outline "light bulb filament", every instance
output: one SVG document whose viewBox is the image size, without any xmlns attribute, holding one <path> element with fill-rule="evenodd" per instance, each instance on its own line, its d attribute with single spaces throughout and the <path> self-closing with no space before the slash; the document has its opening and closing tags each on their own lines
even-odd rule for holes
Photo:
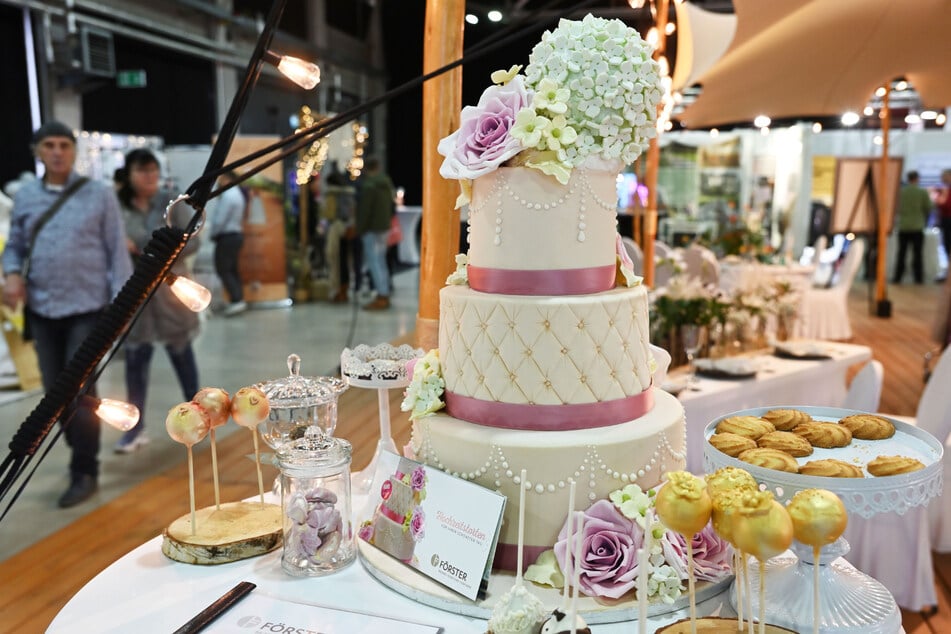
<svg viewBox="0 0 951 634">
<path fill-rule="evenodd" d="M 104 398 L 100 400 L 94 411 L 99 418 L 111 426 L 121 431 L 127 431 L 136 426 L 140 418 L 140 412 L 136 406 L 122 401 Z"/>
<path fill-rule="evenodd" d="M 211 292 L 201 284 L 182 276 L 174 275 L 170 275 L 169 278 L 170 287 L 173 293 L 184 305 L 194 312 L 199 312 L 207 308 L 211 301 Z"/>
</svg>

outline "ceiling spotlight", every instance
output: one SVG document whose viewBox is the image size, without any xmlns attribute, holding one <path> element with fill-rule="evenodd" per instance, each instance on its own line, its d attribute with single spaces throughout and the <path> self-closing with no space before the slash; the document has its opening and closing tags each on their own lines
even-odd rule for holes
<svg viewBox="0 0 951 634">
<path fill-rule="evenodd" d="M 812 128 L 813 133 L 817 134 L 821 132 L 823 128 L 822 124 L 819 122 L 814 122 Z"/>
<path fill-rule="evenodd" d="M 925 110 L 920 113 L 920 118 L 923 120 L 934 120 L 938 117 L 938 113 L 933 110 Z"/>
<path fill-rule="evenodd" d="M 468 24 L 475 25 L 479 23 L 479 17 L 474 14 L 469 13 L 465 15 L 465 20 Z"/>
<path fill-rule="evenodd" d="M 765 115 L 759 115 L 755 118 L 753 123 L 755 127 L 761 128 L 768 127 L 771 123 L 771 118 Z"/>
<path fill-rule="evenodd" d="M 488 19 L 492 22 L 500 22 L 503 16 L 501 12 L 497 10 L 492 10 L 487 13 Z"/>
<path fill-rule="evenodd" d="M 874 109 L 870 106 L 866 106 L 863 110 L 863 115 L 867 116 L 871 116 L 874 112 Z"/>
<path fill-rule="evenodd" d="M 935 120 L 935 124 L 939 126 L 944 126 L 947 118 L 945 113 L 938 113 L 938 114 Z"/>
<path fill-rule="evenodd" d="M 894 87 L 896 91 L 903 91 L 907 89 L 908 85 L 907 81 L 903 80 L 899 80 L 901 81 L 896 82 Z"/>
<path fill-rule="evenodd" d="M 646 0 L 627 0 L 632 9 L 638 10 L 644 7 Z"/>
<path fill-rule="evenodd" d="M 873 144 L 877 146 L 879 146 L 883 145 L 883 137 L 880 135 L 875 135 L 873 138 Z"/>
<path fill-rule="evenodd" d="M 709 132 L 711 137 L 718 137 L 720 131 L 716 128 L 711 128 Z"/>
<path fill-rule="evenodd" d="M 672 22 L 668 22 L 666 25 L 665 30 L 666 35 L 670 36 L 671 35 L 676 31 L 676 23 Z"/>
<path fill-rule="evenodd" d="M 905 116 L 904 120 L 906 124 L 917 124 L 921 122 L 921 116 L 916 113 L 910 113 Z"/>
<path fill-rule="evenodd" d="M 841 118 L 841 123 L 846 126 L 854 126 L 860 121 L 860 117 L 857 112 L 849 111 L 843 114 Z"/>
<path fill-rule="evenodd" d="M 885 96 L 886 92 L 887 92 L 885 87 L 878 87 L 875 92 L 875 96 L 880 98 Z"/>
</svg>

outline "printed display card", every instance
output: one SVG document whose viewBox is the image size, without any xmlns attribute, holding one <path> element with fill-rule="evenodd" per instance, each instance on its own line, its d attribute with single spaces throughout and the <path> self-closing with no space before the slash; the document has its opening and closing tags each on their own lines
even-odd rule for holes
<svg viewBox="0 0 951 634">
<path fill-rule="evenodd" d="M 443 628 L 320 606 L 313 606 L 281 600 L 253 592 L 213 621 L 206 631 L 213 634 L 247 634 L 281 632 L 299 634 L 352 634 L 357 631 L 363 634 L 439 634 Z"/>
<path fill-rule="evenodd" d="M 363 519 L 357 536 L 441 584 L 473 600 L 479 597 L 487 582 L 496 545 L 506 498 L 496 492 L 395 454 L 385 452 L 380 455 L 373 482 L 376 490 L 370 490 L 370 516 Z"/>
</svg>

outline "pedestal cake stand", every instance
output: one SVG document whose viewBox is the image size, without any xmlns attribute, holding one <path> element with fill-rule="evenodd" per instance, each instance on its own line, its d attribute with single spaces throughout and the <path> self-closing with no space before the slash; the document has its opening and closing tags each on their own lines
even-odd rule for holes
<svg viewBox="0 0 951 634">
<path fill-rule="evenodd" d="M 379 456 L 384 450 L 400 454 L 392 438 L 389 396 L 389 389 L 403 389 L 409 385 L 411 377 L 406 368 L 407 363 L 424 355 L 425 351 L 406 344 L 396 347 L 386 343 L 373 346 L 362 344 L 352 349 L 346 347 L 341 354 L 341 372 L 351 386 L 378 390 L 378 397 L 380 436 L 374 456 L 366 468 L 353 474 L 351 480 L 354 493 L 365 495 L 370 491 Z"/>
<path fill-rule="evenodd" d="M 941 494 L 943 446 L 934 437 L 912 425 L 891 419 L 897 431 L 891 439 L 873 441 L 855 440 L 847 447 L 832 449 L 815 448 L 811 456 L 796 459 L 802 464 L 811 460 L 834 458 L 862 466 L 879 455 L 902 455 L 918 459 L 927 466 L 917 471 L 888 477 L 840 478 L 800 475 L 755 466 L 724 454 L 707 442 L 722 418 L 741 415 L 759 416 L 772 409 L 787 408 L 807 412 L 817 421 L 836 422 L 848 415 L 863 413 L 855 410 L 822 407 L 775 406 L 741 410 L 713 420 L 704 430 L 704 464 L 708 473 L 727 466 L 743 468 L 785 504 L 800 490 L 812 488 L 828 489 L 840 497 L 849 513 L 868 518 L 880 513 L 893 512 L 903 514 L 913 507 L 924 505 Z M 820 556 L 820 631 L 832 633 L 893 634 L 901 630 L 901 615 L 893 597 L 881 583 L 839 560 L 848 550 L 848 543 L 841 537 L 836 542 L 822 549 Z M 766 565 L 766 613 L 768 622 L 799 631 L 811 631 L 813 622 L 813 554 L 811 548 L 794 542 L 792 552 L 773 558 Z M 759 579 L 758 566 L 750 566 L 751 587 L 758 587 Z M 755 615 L 759 608 L 759 598 L 755 593 L 751 600 Z M 734 586 L 730 597 L 736 606 L 736 590 Z"/>
</svg>

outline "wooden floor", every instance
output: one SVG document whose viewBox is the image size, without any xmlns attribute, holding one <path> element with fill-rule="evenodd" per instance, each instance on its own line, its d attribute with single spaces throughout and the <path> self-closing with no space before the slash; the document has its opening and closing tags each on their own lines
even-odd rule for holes
<svg viewBox="0 0 951 634">
<path fill-rule="evenodd" d="M 42 632 L 70 597 L 110 563 L 157 534 L 170 522 L 187 511 L 187 466 L 183 464 L 147 481 L 58 532 L 0 564 L 0 608 L 5 632 Z M 881 411 L 912 416 L 922 389 L 922 355 L 935 347 L 928 339 L 939 290 L 936 286 L 912 287 L 891 287 L 889 292 L 895 309 L 891 320 L 870 317 L 864 288 L 854 291 L 849 303 L 855 342 L 870 345 L 886 369 Z M 371 458 L 378 437 L 377 395 L 375 391 L 354 388 L 345 393 L 340 400 L 337 435 L 348 438 L 354 446 L 354 469 L 361 469 Z M 236 432 L 218 444 L 223 500 L 231 501 L 248 497 L 258 492 L 253 462 L 245 458 L 253 445 L 249 434 Z M 903 620 L 907 634 L 951 633 L 951 554 L 936 556 L 939 609 L 932 615 L 905 613 Z M 394 438 L 400 447 L 409 439 L 409 423 L 399 413 L 400 392 L 390 391 Z M 198 468 L 197 496 L 200 501 L 213 499 L 210 469 Z M 210 459 L 207 448 L 196 453 L 197 464 L 206 466 Z M 276 473 L 273 467 L 265 467 L 265 482 L 271 482 Z"/>
</svg>

